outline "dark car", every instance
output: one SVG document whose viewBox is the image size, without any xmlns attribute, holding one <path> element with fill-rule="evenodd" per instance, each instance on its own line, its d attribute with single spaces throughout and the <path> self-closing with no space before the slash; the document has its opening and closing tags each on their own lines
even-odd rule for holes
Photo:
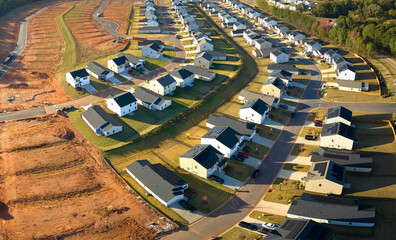
<svg viewBox="0 0 396 240">
<path fill-rule="evenodd" d="M 259 175 L 260 171 L 259 169 L 256 169 L 252 172 L 251 177 L 251 178 L 255 178 Z"/>
<path fill-rule="evenodd" d="M 245 228 L 255 231 L 257 230 L 257 226 L 253 224 L 242 221 L 239 223 L 239 226 Z"/>
<path fill-rule="evenodd" d="M 312 135 L 306 135 L 305 138 L 307 140 L 311 140 L 316 141 L 317 137 Z"/>
<path fill-rule="evenodd" d="M 246 161 L 245 160 L 245 158 L 241 156 L 237 155 L 234 155 L 232 158 L 235 160 L 242 162 Z"/>
<path fill-rule="evenodd" d="M 257 230 L 259 233 L 266 234 L 270 231 L 270 229 L 262 227 L 261 227 Z"/>
<path fill-rule="evenodd" d="M 293 111 L 290 116 L 292 117 L 290 118 L 294 118 L 296 115 L 295 111 L 294 113 Z"/>
<path fill-rule="evenodd" d="M 243 152 L 238 152 L 237 155 L 243 157 L 244 158 L 248 158 L 249 156 L 247 153 Z"/>
<path fill-rule="evenodd" d="M 215 175 L 211 175 L 208 179 L 219 183 L 222 184 L 224 183 L 224 179 L 221 178 Z"/>
<path fill-rule="evenodd" d="M 325 63 L 327 61 L 325 60 L 320 60 L 320 63 Z"/>
<path fill-rule="evenodd" d="M 312 58 L 312 54 L 308 54 L 306 55 L 308 58 Z"/>
<path fill-rule="evenodd" d="M 185 209 L 192 213 L 193 211 L 194 213 L 197 209 L 188 202 L 184 200 L 180 200 L 182 201 L 179 201 L 179 204 Z"/>
<path fill-rule="evenodd" d="M 288 106 L 284 104 L 279 104 L 280 109 L 281 108 L 288 109 Z"/>
<path fill-rule="evenodd" d="M 322 123 L 315 123 L 315 125 L 314 123 L 315 127 L 322 127 Z"/>
</svg>

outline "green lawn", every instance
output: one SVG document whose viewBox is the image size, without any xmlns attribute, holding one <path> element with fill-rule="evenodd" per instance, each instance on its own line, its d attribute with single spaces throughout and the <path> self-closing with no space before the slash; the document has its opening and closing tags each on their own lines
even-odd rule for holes
<svg viewBox="0 0 396 240">
<path fill-rule="evenodd" d="M 174 58 L 176 54 L 175 49 L 164 49 L 163 53 L 164 57 L 169 58 L 167 59 L 172 59 Z"/>
<path fill-rule="evenodd" d="M 227 162 L 227 166 L 225 169 L 225 171 L 226 175 L 227 175 L 238 180 L 242 182 L 244 182 L 249 178 L 251 174 L 254 170 L 254 168 L 250 166 L 235 160 L 231 159 L 230 158 Z"/>
<path fill-rule="evenodd" d="M 172 100 L 188 107 L 191 107 L 197 103 L 202 99 L 202 96 L 194 92 L 191 87 L 188 87 L 184 88 L 178 88 L 172 93 L 174 94 L 168 97 L 168 98 Z"/>
<path fill-rule="evenodd" d="M 303 144 L 295 144 L 290 154 L 291 155 L 307 157 L 311 156 L 312 152 L 317 152 L 319 148 L 319 146 Z"/>
<path fill-rule="evenodd" d="M 258 134 L 262 137 L 272 140 L 276 140 L 276 138 L 280 135 L 281 131 L 275 128 L 273 128 L 263 125 L 256 125 L 256 130 Z"/>
<path fill-rule="evenodd" d="M 243 239 L 248 240 L 258 239 L 258 237 L 263 236 L 257 232 L 253 232 L 239 227 L 233 227 L 233 228 L 221 236 L 220 235 L 219 239 L 224 240 L 239 240 Z"/>
<path fill-rule="evenodd" d="M 278 122 L 282 124 L 286 124 L 290 117 L 291 113 L 291 112 L 285 109 L 281 108 L 272 108 L 269 113 L 269 118 L 273 121 Z"/>
<path fill-rule="evenodd" d="M 324 120 L 325 117 L 328 111 L 328 108 L 320 107 L 319 107 L 311 110 L 308 115 L 306 120 L 308 121 L 312 121 L 316 119 L 319 120 Z"/>
<path fill-rule="evenodd" d="M 298 181 L 280 178 L 277 178 L 274 183 L 274 184 L 271 185 L 271 192 L 269 192 L 265 195 L 264 200 L 279 203 L 286 204 L 290 203 L 291 200 L 298 200 L 304 191 L 305 190 L 299 189 L 298 190 L 300 182 Z"/>
<path fill-rule="evenodd" d="M 249 154 L 249 156 L 253 157 L 260 160 L 264 159 L 265 156 L 269 150 L 269 148 L 265 146 L 260 145 L 250 141 L 245 141 L 245 146 L 243 150 L 247 153 Z"/>
<path fill-rule="evenodd" d="M 268 213 L 259 211 L 253 211 L 249 216 L 252 218 L 265 222 L 267 222 L 274 223 L 278 225 L 282 223 L 286 217 L 287 216 L 284 216 L 273 214 Z"/>
<path fill-rule="evenodd" d="M 293 107 L 296 107 L 298 103 L 296 102 L 283 99 L 280 99 L 280 103 L 286 104 Z"/>
<path fill-rule="evenodd" d="M 293 86 L 289 86 L 287 91 L 287 95 L 298 98 L 301 98 L 304 92 L 304 89 L 297 87 Z"/>
<path fill-rule="evenodd" d="M 305 137 L 307 135 L 311 135 L 319 137 L 320 135 L 320 133 L 322 129 L 321 127 L 302 127 L 302 128 L 299 135 L 301 137 Z"/>
<path fill-rule="evenodd" d="M 310 165 L 295 164 L 289 163 L 285 163 L 283 167 L 283 169 L 291 171 L 297 171 L 308 172 L 310 168 Z"/>
</svg>

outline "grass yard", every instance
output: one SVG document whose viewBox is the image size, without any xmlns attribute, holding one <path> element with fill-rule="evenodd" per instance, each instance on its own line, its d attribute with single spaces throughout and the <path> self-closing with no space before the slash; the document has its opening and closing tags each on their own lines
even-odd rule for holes
<svg viewBox="0 0 396 240">
<path fill-rule="evenodd" d="M 300 156 L 307 157 L 311 156 L 312 152 L 317 152 L 319 148 L 319 146 L 315 145 L 299 144 L 295 144 L 290 154 L 296 156 Z"/>
<path fill-rule="evenodd" d="M 176 88 L 176 89 L 173 93 L 173 95 L 170 95 L 168 98 L 173 101 L 186 106 L 187 107 L 191 107 L 200 101 L 203 97 L 200 95 L 194 92 L 191 87 L 188 87 L 184 88 Z"/>
<path fill-rule="evenodd" d="M 326 115 L 328 111 L 328 108 L 320 107 L 319 108 L 315 108 L 310 111 L 308 115 L 306 120 L 309 121 L 320 120 L 324 120 Z"/>
<path fill-rule="evenodd" d="M 227 175 L 238 180 L 242 182 L 245 182 L 250 176 L 254 169 L 253 167 L 240 162 L 232 159 L 228 159 L 226 168 L 224 170 L 226 174 Z"/>
<path fill-rule="evenodd" d="M 309 81 L 309 77 L 306 75 L 293 75 L 293 82 L 305 85 L 307 85 Z"/>
<path fill-rule="evenodd" d="M 396 79 L 396 69 L 393 68 L 385 59 L 377 58 L 373 58 L 369 60 L 372 64 L 376 66 L 381 73 L 381 74 L 384 78 L 386 82 L 388 90 L 395 92 L 396 90 L 396 84 L 395 86 L 393 80 Z"/>
<path fill-rule="evenodd" d="M 253 211 L 249 216 L 252 218 L 265 222 L 267 222 L 274 223 L 278 225 L 282 223 L 286 217 L 287 216 L 284 216 L 273 214 L 268 213 L 259 211 Z"/>
<path fill-rule="evenodd" d="M 260 160 L 264 159 L 265 156 L 269 150 L 269 148 L 253 142 L 249 141 L 245 141 L 244 153 L 245 152 L 249 154 L 249 156 L 250 156 Z M 257 147 L 257 151 L 256 149 Z"/>
<path fill-rule="evenodd" d="M 302 127 L 302 128 L 299 135 L 301 137 L 305 137 L 307 135 L 311 135 L 319 137 L 320 135 L 320 131 L 321 133 L 322 128 L 318 127 Z"/>
<path fill-rule="evenodd" d="M 291 171 L 295 171 L 308 172 L 310 168 L 310 165 L 295 164 L 289 163 L 285 163 L 283 167 L 283 169 Z"/>
<path fill-rule="evenodd" d="M 261 236 L 263 236 L 260 233 L 247 230 L 240 227 L 233 227 L 233 228 L 224 234 L 219 237 L 218 238 L 218 239 L 225 240 L 239 240 L 243 239 L 250 240 L 257 239 Z"/>
<path fill-rule="evenodd" d="M 298 103 L 296 102 L 284 99 L 280 99 L 280 103 L 286 104 L 293 107 L 296 107 Z"/>
<path fill-rule="evenodd" d="M 270 191 L 272 191 L 265 194 L 264 200 L 283 204 L 287 204 L 291 202 L 293 200 L 298 200 L 305 190 L 299 189 L 300 181 L 290 180 L 289 179 L 277 178 L 273 184 L 271 186 Z"/>
<path fill-rule="evenodd" d="M 290 117 L 291 113 L 291 112 L 282 108 L 272 108 L 269 112 L 269 118 L 273 121 L 283 124 L 286 124 Z"/>
<path fill-rule="evenodd" d="M 171 59 L 175 58 L 176 53 L 175 50 L 176 49 L 164 49 L 163 53 L 164 57 L 169 58 L 167 59 Z"/>
<path fill-rule="evenodd" d="M 276 139 L 279 135 L 281 132 L 281 131 L 275 128 L 273 128 L 263 125 L 256 125 L 256 130 L 258 134 L 262 137 L 272 140 L 276 140 Z"/>
<path fill-rule="evenodd" d="M 287 95 L 298 98 L 301 98 L 304 92 L 304 89 L 297 87 L 293 86 L 289 86 L 291 87 L 288 87 L 287 91 Z"/>
</svg>

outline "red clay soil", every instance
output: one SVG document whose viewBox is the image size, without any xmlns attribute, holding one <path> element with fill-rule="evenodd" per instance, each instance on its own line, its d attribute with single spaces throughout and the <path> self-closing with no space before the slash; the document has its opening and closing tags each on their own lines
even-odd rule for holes
<svg viewBox="0 0 396 240">
<path fill-rule="evenodd" d="M 132 7 L 132 5 L 136 5 L 137 2 L 111 2 L 113 3 L 108 3 L 102 12 L 101 16 L 103 19 L 117 23 L 119 27 L 117 31 L 122 34 L 127 34 L 128 30 L 129 22 L 129 18 L 131 13 Z"/>
<path fill-rule="evenodd" d="M 4 123 L 0 124 L 0 142 L 7 144 L 0 145 L 0 214 L 0 239 L 61 239 L 65 238 L 74 239 L 152 239 L 160 232 L 173 229 L 174 225 L 141 201 L 139 197 L 131 190 L 127 190 L 125 185 L 109 168 L 101 158 L 100 151 L 96 149 L 85 140 L 66 117 L 58 116 L 49 117 Z"/>
</svg>

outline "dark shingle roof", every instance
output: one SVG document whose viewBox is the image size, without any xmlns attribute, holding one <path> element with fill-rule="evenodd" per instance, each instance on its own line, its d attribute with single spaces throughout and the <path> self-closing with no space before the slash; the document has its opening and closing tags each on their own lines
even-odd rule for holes
<svg viewBox="0 0 396 240">
<path fill-rule="evenodd" d="M 162 49 L 161 46 L 156 43 L 152 43 L 150 44 L 145 46 L 144 48 L 150 48 L 155 51 L 157 52 L 161 50 Z"/>
<path fill-rule="evenodd" d="M 333 229 L 326 226 L 318 223 L 312 220 L 286 218 L 279 227 L 272 230 L 268 233 L 264 240 L 330 240 L 333 232 Z"/>
<path fill-rule="evenodd" d="M 222 126 L 216 126 L 207 132 L 202 138 L 213 138 L 215 139 L 224 145 L 229 148 L 233 148 L 239 141 L 241 136 L 235 130 L 230 127 Z"/>
<path fill-rule="evenodd" d="M 271 77 L 275 77 L 275 78 L 277 77 L 281 79 L 289 80 L 290 77 L 292 77 L 292 73 L 289 72 L 284 70 L 281 70 L 281 71 L 273 73 L 270 74 Z"/>
<path fill-rule="evenodd" d="M 374 206 L 370 205 L 359 205 L 357 199 L 346 198 L 332 197 L 303 193 L 299 201 L 293 201 L 289 209 L 287 214 L 289 214 L 311 218 L 332 220 L 333 221 L 339 221 L 361 223 L 375 223 L 375 210 Z"/>
<path fill-rule="evenodd" d="M 110 72 L 111 71 L 107 68 L 103 66 L 96 62 L 91 62 L 87 64 L 86 68 L 90 71 L 96 74 L 97 75 L 106 74 Z"/>
<path fill-rule="evenodd" d="M 133 94 L 136 98 L 137 99 L 148 104 L 150 104 L 154 103 L 154 104 L 159 106 L 168 99 L 162 96 L 143 87 L 137 87 L 133 93 Z"/>
<path fill-rule="evenodd" d="M 188 70 L 187 70 L 184 68 L 176 68 L 170 72 L 169 73 L 171 76 L 183 79 L 185 79 L 195 74 Z"/>
<path fill-rule="evenodd" d="M 164 166 L 161 164 L 152 164 L 146 160 L 137 160 L 125 168 L 132 174 L 149 189 L 153 192 L 160 198 L 166 202 L 170 201 L 176 196 L 180 195 L 184 192 L 179 189 L 187 184 L 187 183 Z"/>
<path fill-rule="evenodd" d="M 141 60 L 145 61 L 143 59 L 138 57 L 131 54 L 125 53 L 121 53 L 116 56 L 118 57 L 124 57 L 131 63 L 136 64 L 140 62 Z"/>
<path fill-rule="evenodd" d="M 162 77 L 157 79 L 156 81 L 164 87 L 168 86 L 174 83 L 176 83 L 176 81 L 173 77 L 168 74 Z"/>
<path fill-rule="evenodd" d="M 191 65 L 187 65 L 184 67 L 183 68 L 197 75 L 203 76 L 205 77 L 210 78 L 216 73 L 214 73 L 211 71 L 197 66 Z"/>
<path fill-rule="evenodd" d="M 114 126 L 120 126 L 117 121 L 112 118 L 104 109 L 97 105 L 94 105 L 90 107 L 81 115 L 90 123 L 90 125 L 96 129 L 101 127 L 105 131 L 109 129 Z"/>
<path fill-rule="evenodd" d="M 87 73 L 86 69 L 81 69 L 74 71 L 70 72 L 70 73 L 74 79 L 75 78 L 77 77 L 81 78 L 89 76 L 88 71 Z"/>
<path fill-rule="evenodd" d="M 284 90 L 286 89 L 286 87 L 284 83 L 280 78 L 276 77 L 277 78 L 271 78 L 266 81 L 263 85 L 273 85 L 279 89 Z"/>
<path fill-rule="evenodd" d="M 338 72 L 342 72 L 348 70 L 353 71 L 351 72 L 355 72 L 355 71 L 354 67 L 349 65 L 350 64 L 345 64 L 341 66 L 338 70 Z"/>
<path fill-rule="evenodd" d="M 341 122 L 336 122 L 338 123 L 325 124 L 322 129 L 321 134 L 322 137 L 335 135 L 339 135 L 349 139 L 354 140 L 354 128 L 345 124 Z"/>
<path fill-rule="evenodd" d="M 119 107 L 123 107 L 129 104 L 136 102 L 136 98 L 129 92 L 122 92 L 110 98 L 113 99 L 117 103 Z"/>
<path fill-rule="evenodd" d="M 247 101 L 241 108 L 241 109 L 245 109 L 250 108 L 252 109 L 261 115 L 262 115 L 267 111 L 269 107 L 268 106 L 265 102 L 258 98 L 259 99 L 255 99 Z"/>
<path fill-rule="evenodd" d="M 149 45 L 153 43 L 155 43 L 159 45 L 164 45 L 164 42 L 159 40 L 145 40 L 143 41 L 139 41 L 138 43 L 138 47 L 141 48 L 145 46 Z"/>
<path fill-rule="evenodd" d="M 310 161 L 313 163 L 315 162 L 319 162 L 323 161 L 330 160 L 345 167 L 356 168 L 365 168 L 372 169 L 372 156 L 362 156 L 359 152 L 351 150 L 337 149 L 321 147 L 317 152 L 312 153 Z"/>
<path fill-rule="evenodd" d="M 270 106 L 271 106 L 275 103 L 279 102 L 279 99 L 274 97 L 275 96 L 266 95 L 259 93 L 254 92 L 244 89 L 239 93 L 239 96 L 243 97 L 245 101 L 251 100 L 259 98 L 263 101 Z"/>
<path fill-rule="evenodd" d="M 128 60 L 125 56 L 122 56 L 112 59 L 114 63 L 118 66 L 122 65 L 128 62 Z"/>
<path fill-rule="evenodd" d="M 201 165 L 205 168 L 208 169 L 212 168 L 218 162 L 223 159 L 223 154 L 213 147 L 212 145 L 211 145 L 200 144 L 196 145 L 180 157 L 183 158 L 192 158 Z"/>
<path fill-rule="evenodd" d="M 351 122 L 352 120 L 352 112 L 348 109 L 342 106 L 338 106 L 340 107 L 336 107 L 328 109 L 328 111 L 326 115 L 326 119 L 332 119 L 330 118 L 340 117 Z"/>
<path fill-rule="evenodd" d="M 209 61 L 211 61 L 213 58 L 213 56 L 207 52 L 202 52 L 198 53 L 195 57 L 195 59 L 199 58 L 203 58 Z"/>
<path fill-rule="evenodd" d="M 296 72 L 300 71 L 293 65 L 287 64 L 271 64 L 273 65 L 268 65 L 268 70 L 274 71 L 278 71 L 283 70 L 291 72 Z"/>
<path fill-rule="evenodd" d="M 310 168 L 306 177 L 306 181 L 324 179 L 326 179 L 335 183 L 342 185 L 344 185 L 345 182 L 346 168 L 334 162 L 330 161 L 323 161 L 321 162 L 316 162 L 312 164 Z"/>
<path fill-rule="evenodd" d="M 270 53 L 276 56 L 278 56 L 282 54 L 286 54 L 284 52 L 278 49 L 275 50 Z"/>
<path fill-rule="evenodd" d="M 230 127 L 236 131 L 241 135 L 247 136 L 249 137 L 254 133 L 256 128 L 256 124 L 250 123 L 239 119 L 235 119 L 229 116 L 224 115 L 218 116 L 220 115 L 211 115 L 207 121 L 207 123 L 216 126 L 226 126 Z"/>
</svg>

